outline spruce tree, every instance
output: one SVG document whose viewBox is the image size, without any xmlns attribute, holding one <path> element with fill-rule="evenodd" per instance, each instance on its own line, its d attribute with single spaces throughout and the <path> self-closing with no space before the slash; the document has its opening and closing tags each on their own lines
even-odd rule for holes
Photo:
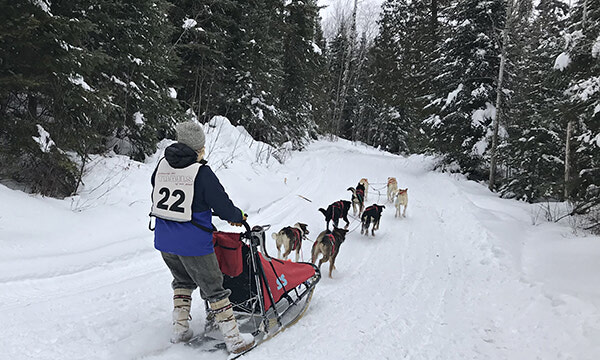
<svg viewBox="0 0 600 360">
<path fill-rule="evenodd" d="M 88 32 L 93 30 L 93 24 L 86 20 L 74 21 L 71 17 L 51 12 L 50 8 L 22 0 L 17 2 L 1 1 L 0 6 L 0 47 L 2 51 L 0 69 L 0 174 L 3 178 L 14 180 L 27 190 L 51 196 L 62 197 L 72 194 L 77 188 L 78 170 L 65 151 L 69 149 L 83 154 L 82 146 L 73 146 L 78 138 L 82 143 L 98 143 L 99 138 L 91 130 L 90 122 L 95 118 L 92 111 L 101 104 L 99 95 L 90 88 L 84 79 L 92 72 L 99 54 L 81 46 Z"/>
<path fill-rule="evenodd" d="M 571 13 L 570 24 L 567 34 L 567 51 L 562 55 L 567 57 L 570 61 L 563 74 L 570 83 L 566 92 L 569 102 L 566 112 L 576 123 L 575 136 L 572 140 L 576 150 L 573 160 L 572 179 L 569 196 L 577 203 L 576 212 L 585 213 L 598 208 L 600 203 L 600 78 L 600 5 L 597 1 L 582 0 L 577 2 Z M 600 214 L 589 227 L 600 231 Z"/>
<path fill-rule="evenodd" d="M 283 84 L 279 98 L 280 107 L 288 119 L 282 131 L 296 146 L 300 146 L 299 140 L 311 136 L 316 130 L 316 124 L 311 110 L 309 90 L 312 82 L 316 75 L 314 71 L 316 65 L 311 59 L 313 58 L 316 23 L 318 16 L 318 7 L 315 0 L 301 1 L 293 0 L 285 6 L 285 22 L 283 62 Z"/>
<path fill-rule="evenodd" d="M 200 121 L 205 122 L 215 115 L 226 115 L 228 110 L 228 86 L 235 82 L 229 70 L 227 50 L 231 48 L 232 34 L 236 33 L 239 29 L 232 14 L 239 12 L 239 2 L 231 0 L 215 0 L 207 1 L 185 0 L 169 0 L 172 5 L 169 12 L 169 20 L 176 30 L 172 37 L 172 46 L 180 61 L 176 75 L 176 81 L 175 86 L 178 93 L 177 97 L 185 109 L 197 115 Z"/>
<path fill-rule="evenodd" d="M 507 82 L 507 88 L 511 89 L 511 97 L 507 102 L 507 128 L 506 141 L 500 148 L 501 157 L 509 170 L 500 191 L 505 196 L 531 201 L 562 198 L 562 177 L 564 145 L 563 130 L 565 126 L 559 106 L 563 100 L 564 84 L 561 83 L 560 73 L 553 68 L 556 55 L 561 52 L 562 43 L 561 39 L 569 9 L 567 4 L 559 0 L 541 0 L 532 16 L 521 16 L 523 20 L 513 32 L 513 45 L 510 56 L 515 59 L 508 71 L 511 75 Z"/>
<path fill-rule="evenodd" d="M 278 0 L 260 0 L 256 1 L 239 1 L 239 11 L 233 14 L 239 27 L 236 32 L 232 33 L 230 45 L 227 51 L 228 57 L 228 69 L 233 75 L 231 79 L 233 83 L 227 87 L 228 115 L 234 124 L 243 125 L 255 139 L 272 143 L 279 143 L 287 139 L 283 131 L 284 123 L 282 112 L 279 108 L 278 99 L 279 91 L 282 84 L 282 67 L 281 62 L 283 47 L 281 36 L 283 21 L 283 3 Z"/>
<path fill-rule="evenodd" d="M 500 34 L 505 18 L 505 10 L 503 1 L 464 0 L 454 3 L 448 10 L 448 21 L 453 25 L 447 39 L 440 47 L 440 58 L 434 63 L 440 73 L 435 80 L 436 93 L 430 106 L 436 110 L 434 115 L 429 118 L 428 123 L 431 127 L 430 141 L 429 145 L 431 149 L 444 155 L 446 164 L 455 164 L 464 172 L 477 179 L 487 178 L 484 154 L 487 148 L 487 136 L 492 117 L 495 115 L 496 83 L 499 66 Z"/>
<path fill-rule="evenodd" d="M 1 94 L 3 130 L 0 140 L 10 144 L 0 157 L 9 166 L 3 166 L 4 175 L 28 186 L 31 190 L 54 196 L 66 196 L 76 191 L 89 154 L 102 152 L 113 149 L 140 159 L 154 151 L 159 135 L 171 126 L 177 113 L 176 102 L 170 98 L 168 89 L 171 71 L 174 63 L 168 53 L 169 28 L 165 22 L 166 3 L 162 1 L 139 1 L 134 4 L 127 2 L 78 0 L 69 2 L 35 3 L 24 1 L 1 5 L 3 19 L 0 32 L 2 49 L 10 49 L 10 54 L 3 55 L 1 77 L 3 85 Z M 52 140 L 52 146 L 42 140 L 47 132 Z M 115 139 L 119 139 L 120 146 L 113 147 Z M 72 160 L 78 160 L 77 168 Z"/>
</svg>

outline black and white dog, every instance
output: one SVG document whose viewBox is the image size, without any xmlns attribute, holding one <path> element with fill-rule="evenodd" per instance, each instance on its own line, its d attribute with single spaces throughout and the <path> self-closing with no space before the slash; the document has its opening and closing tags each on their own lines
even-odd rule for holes
<svg viewBox="0 0 600 360">
<path fill-rule="evenodd" d="M 373 222 L 373 226 L 371 231 L 373 236 L 375 236 L 374 231 L 379 229 L 379 226 L 382 212 L 385 207 L 384 205 L 373 204 L 365 209 L 361 217 L 361 223 L 362 225 L 361 230 L 361 234 L 365 234 L 368 236 L 369 231 L 369 227 Z"/>
<path fill-rule="evenodd" d="M 352 199 L 351 199 L 353 210 L 353 214 L 356 215 L 357 213 L 357 207 L 359 216 L 362 213 L 364 205 L 365 193 L 365 188 L 363 184 L 359 183 L 356 188 L 351 187 L 346 190 L 353 192 L 352 193 Z"/>
<path fill-rule="evenodd" d="M 281 253 L 281 247 L 283 246 L 284 250 L 283 259 L 287 259 L 288 255 L 293 251 L 297 252 L 296 253 L 295 261 L 298 262 L 299 258 L 299 254 L 301 249 L 302 244 L 302 240 L 307 239 L 306 235 L 310 234 L 306 224 L 301 223 L 297 223 L 292 227 L 288 226 L 283 228 L 278 232 L 272 234 L 272 238 L 275 239 L 278 252 L 278 258 L 282 260 Z"/>
<path fill-rule="evenodd" d="M 322 208 L 317 209 L 325 215 L 326 225 L 326 229 L 329 230 L 329 222 L 333 220 L 334 228 L 338 228 L 339 219 L 342 218 L 346 223 L 345 229 L 347 229 L 350 223 L 347 217 L 350 206 L 350 201 L 340 200 L 328 206 L 326 210 Z"/>
</svg>

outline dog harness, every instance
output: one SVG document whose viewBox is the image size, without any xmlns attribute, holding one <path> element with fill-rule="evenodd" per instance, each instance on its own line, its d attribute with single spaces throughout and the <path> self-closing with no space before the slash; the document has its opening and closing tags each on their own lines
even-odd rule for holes
<svg viewBox="0 0 600 360">
<path fill-rule="evenodd" d="M 293 227 L 289 227 L 292 231 L 294 234 L 294 240 L 292 246 L 292 250 L 295 250 L 300 247 L 299 246 L 302 239 L 302 235 L 301 231 L 297 228 Z"/>
<path fill-rule="evenodd" d="M 339 200 L 341 201 L 338 201 L 332 204 L 332 205 L 333 208 L 337 208 L 341 210 L 342 212 L 344 209 L 344 205 L 343 201 Z"/>
<path fill-rule="evenodd" d="M 335 254 L 336 240 L 333 234 L 327 234 L 326 236 L 329 240 L 332 246 L 332 255 Z"/>
<path fill-rule="evenodd" d="M 362 204 L 364 197 L 364 190 L 360 189 L 356 189 L 356 195 L 360 203 L 361 202 Z"/>
<path fill-rule="evenodd" d="M 374 209 L 378 212 L 380 207 L 376 205 L 372 205 L 368 207 L 364 210 L 364 212 L 362 213 L 366 213 Z"/>
</svg>

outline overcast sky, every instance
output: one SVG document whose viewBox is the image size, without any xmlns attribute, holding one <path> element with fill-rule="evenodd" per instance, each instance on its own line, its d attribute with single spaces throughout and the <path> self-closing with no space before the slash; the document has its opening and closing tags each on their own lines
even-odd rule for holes
<svg viewBox="0 0 600 360">
<path fill-rule="evenodd" d="M 326 37 L 330 38 L 341 21 L 346 17 L 351 15 L 354 5 L 354 0 L 319 0 L 318 5 L 326 7 L 321 10 L 321 16 L 323 20 L 323 29 Z M 377 27 L 376 22 L 378 18 L 381 4 L 384 0 L 358 0 L 357 25 L 359 32 L 365 31 L 370 38 L 374 37 L 377 31 Z"/>
</svg>

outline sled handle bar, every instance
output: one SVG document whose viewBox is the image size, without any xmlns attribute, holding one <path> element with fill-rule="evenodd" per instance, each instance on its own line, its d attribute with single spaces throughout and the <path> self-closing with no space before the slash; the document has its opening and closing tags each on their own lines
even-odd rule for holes
<svg viewBox="0 0 600 360">
<path fill-rule="evenodd" d="M 247 233 L 249 234 L 251 231 L 251 229 L 249 225 L 245 219 L 244 221 L 243 219 L 242 224 L 245 228 Z"/>
<path fill-rule="evenodd" d="M 242 223 L 246 230 L 246 236 L 254 245 L 259 245 L 262 250 L 263 256 L 270 262 L 271 258 L 268 253 L 266 248 L 265 237 L 265 231 L 269 229 L 270 225 L 255 226 L 251 229 L 249 225 L 245 219 Z"/>
</svg>

